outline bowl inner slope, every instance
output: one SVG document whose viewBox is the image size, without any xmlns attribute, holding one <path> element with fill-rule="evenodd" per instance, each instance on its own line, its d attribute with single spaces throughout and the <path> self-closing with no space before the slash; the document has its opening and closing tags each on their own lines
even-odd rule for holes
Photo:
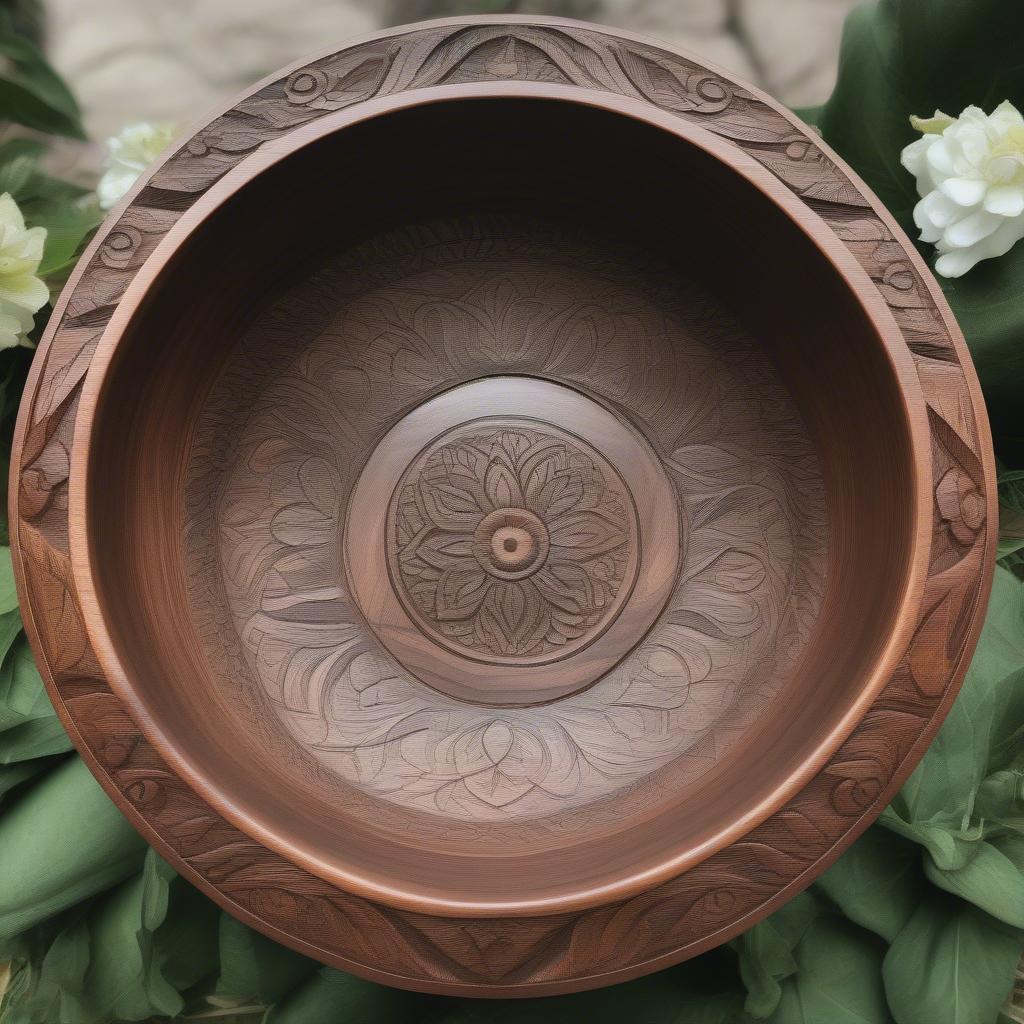
<svg viewBox="0 0 1024 1024">
<path fill-rule="evenodd" d="M 694 144 L 625 116 L 566 102 L 491 98 L 420 106 L 357 124 L 300 150 L 258 176 L 204 219 L 163 267 L 119 339 L 92 425 L 87 491 L 89 551 L 102 618 L 144 720 L 192 767 L 194 783 L 245 828 L 327 878 L 393 903 L 462 913 L 572 906 L 712 851 L 730 828 L 765 809 L 860 698 L 893 634 L 909 576 L 915 521 L 914 465 L 905 403 L 879 333 L 846 282 L 799 226 L 745 178 Z"/>
</svg>

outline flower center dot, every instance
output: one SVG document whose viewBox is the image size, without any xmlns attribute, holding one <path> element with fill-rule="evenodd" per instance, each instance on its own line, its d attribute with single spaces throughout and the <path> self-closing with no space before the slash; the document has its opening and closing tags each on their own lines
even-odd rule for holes
<svg viewBox="0 0 1024 1024">
<path fill-rule="evenodd" d="M 490 537 L 491 560 L 494 567 L 505 571 L 522 569 L 531 563 L 538 553 L 536 541 L 527 529 L 516 523 L 503 522 L 499 522 Z"/>
</svg>

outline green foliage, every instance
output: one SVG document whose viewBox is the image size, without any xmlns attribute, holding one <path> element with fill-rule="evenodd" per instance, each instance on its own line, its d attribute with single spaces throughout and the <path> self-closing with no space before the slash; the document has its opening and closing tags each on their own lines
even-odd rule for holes
<svg viewBox="0 0 1024 1024">
<path fill-rule="evenodd" d="M 971 904 L 936 894 L 924 901 L 890 947 L 882 968 L 886 997 L 898 1024 L 992 1024 L 1007 995 L 1022 946 L 1020 931 L 1000 924 Z"/>
<path fill-rule="evenodd" d="M 71 92 L 45 59 L 37 46 L 15 27 L 14 19 L 8 11 L 0 9 L 0 58 L 4 59 L 6 70 L 0 74 L 0 110 L 4 119 L 44 133 L 71 137 L 81 139 L 85 137 L 78 106 Z"/>
<path fill-rule="evenodd" d="M 1011 565 L 1008 557 L 1024 550 L 1024 470 L 1010 470 L 1000 467 L 998 479 L 1000 533 L 998 554 L 1000 558 L 1006 560 L 1003 564 Z"/>
</svg>

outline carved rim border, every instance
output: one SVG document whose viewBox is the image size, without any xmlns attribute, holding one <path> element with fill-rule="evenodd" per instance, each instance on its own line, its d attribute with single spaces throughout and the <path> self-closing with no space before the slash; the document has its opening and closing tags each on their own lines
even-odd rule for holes
<svg viewBox="0 0 1024 1024">
<path fill-rule="evenodd" d="M 265 79 L 217 118 L 182 136 L 166 158 L 139 181 L 85 252 L 57 305 L 26 385 L 16 429 L 10 474 L 10 523 L 15 570 L 27 631 L 55 707 L 93 773 L 139 831 L 188 878 L 235 916 L 293 948 L 373 980 L 417 990 L 480 996 L 541 995 L 597 987 L 651 972 L 726 941 L 807 885 L 864 830 L 911 772 L 955 697 L 980 632 L 993 572 L 997 523 L 992 446 L 981 393 L 963 337 L 921 257 L 866 186 L 813 133 L 765 95 L 690 55 L 635 34 L 554 18 L 493 16 L 447 19 L 375 33 Z M 380 74 L 351 81 L 354 105 L 380 93 L 422 88 L 415 80 L 430 59 L 451 71 L 471 51 L 474 33 L 487 38 L 547 40 L 560 57 L 580 56 L 569 81 L 593 90 L 631 95 L 727 138 L 765 166 L 831 228 L 869 275 L 894 316 L 917 366 L 928 409 L 936 488 L 953 473 L 964 474 L 984 498 L 987 519 L 954 559 L 943 529 L 935 529 L 921 616 L 902 662 L 851 734 L 804 789 L 742 839 L 673 879 L 624 900 L 582 911 L 535 918 L 484 918 L 457 921 L 387 908 L 325 884 L 249 839 L 218 816 L 161 761 L 110 689 L 85 638 L 67 554 L 67 519 L 59 496 L 68 478 L 39 461 L 54 446 L 66 448 L 88 362 L 128 283 L 148 255 L 146 233 L 158 241 L 203 192 L 254 149 L 327 112 L 301 99 L 305 119 L 297 117 L 283 84 L 304 68 L 327 80 L 319 65 L 364 54 L 383 66 Z M 667 94 L 649 79 L 621 88 L 622 56 L 665 69 L 680 89 Z M 727 109 L 738 98 L 766 128 L 730 123 Z M 707 101 L 707 83 L 728 97 L 723 107 Z M 932 516 L 940 526 L 949 518 L 936 499 Z M 938 672 L 914 656 L 925 653 L 942 666 Z"/>
</svg>

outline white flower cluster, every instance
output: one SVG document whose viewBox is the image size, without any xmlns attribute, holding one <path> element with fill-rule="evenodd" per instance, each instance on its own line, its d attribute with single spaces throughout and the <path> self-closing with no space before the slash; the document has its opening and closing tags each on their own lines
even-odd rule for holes
<svg viewBox="0 0 1024 1024">
<path fill-rule="evenodd" d="M 49 301 L 49 291 L 45 283 L 36 275 L 43 253 L 46 231 L 43 227 L 26 228 L 23 216 L 17 204 L 8 192 L 0 195 L 0 349 L 12 348 L 18 345 L 33 346 L 27 336 L 33 325 L 35 313 Z"/>
<path fill-rule="evenodd" d="M 969 106 L 956 119 L 937 110 L 932 118 L 911 117 L 912 125 L 924 134 L 902 151 L 902 165 L 916 177 L 918 193 L 922 196 L 913 213 L 922 241 L 934 243 L 939 254 L 935 267 L 937 273 L 948 278 L 960 277 L 982 260 L 1003 255 L 1024 235 L 1024 117 L 1008 100 L 987 115 L 979 107 Z"/>
<path fill-rule="evenodd" d="M 106 171 L 98 183 L 97 192 L 101 209 L 107 210 L 114 206 L 130 189 L 139 176 L 172 141 L 176 130 L 174 125 L 163 123 L 140 122 L 124 126 L 118 135 L 107 140 Z"/>
</svg>

